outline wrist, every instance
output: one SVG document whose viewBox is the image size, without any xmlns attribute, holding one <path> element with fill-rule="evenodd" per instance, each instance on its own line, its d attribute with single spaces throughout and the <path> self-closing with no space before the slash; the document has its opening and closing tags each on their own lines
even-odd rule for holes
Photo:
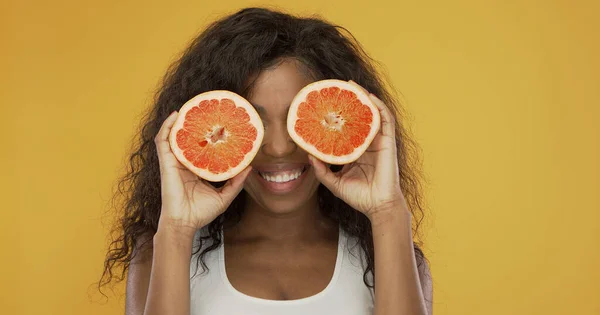
<svg viewBox="0 0 600 315">
<path fill-rule="evenodd" d="M 373 227 L 383 226 L 387 225 L 398 226 L 398 224 L 407 224 L 410 228 L 412 217 L 412 215 L 408 209 L 402 204 L 398 203 L 384 206 L 373 210 L 368 216 L 369 219 Z"/>
<path fill-rule="evenodd" d="M 191 245 L 197 229 L 187 226 L 178 225 L 160 222 L 159 223 L 156 234 L 155 233 L 154 240 L 156 242 L 162 240 L 171 243 L 184 246 Z"/>
<path fill-rule="evenodd" d="M 169 211 L 161 210 L 161 215 L 158 224 L 157 230 L 162 230 L 166 231 L 170 234 L 180 234 L 183 236 L 187 236 L 195 234 L 198 228 L 194 223 L 187 219 L 183 219 L 178 216 L 173 217 L 168 215 Z"/>
</svg>

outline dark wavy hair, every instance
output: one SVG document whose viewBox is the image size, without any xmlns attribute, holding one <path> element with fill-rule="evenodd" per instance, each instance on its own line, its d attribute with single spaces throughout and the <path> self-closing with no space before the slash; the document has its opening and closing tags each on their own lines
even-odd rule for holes
<svg viewBox="0 0 600 315">
<path fill-rule="evenodd" d="M 121 220 L 114 227 L 112 238 L 104 264 L 104 270 L 98 285 L 100 289 L 113 280 L 123 281 L 132 260 L 141 248 L 151 248 L 153 235 L 157 230 L 161 206 L 161 196 L 159 164 L 154 139 L 163 122 L 170 113 L 179 109 L 187 100 L 202 92 L 218 89 L 226 89 L 247 97 L 252 87 L 251 78 L 285 58 L 293 58 L 303 65 L 313 80 L 334 78 L 344 80 L 353 80 L 381 99 L 396 115 L 396 133 L 400 184 L 413 218 L 414 249 L 419 266 L 426 260 L 419 246 L 419 228 L 424 216 L 424 209 L 421 188 L 422 178 L 418 147 L 410 137 L 408 128 L 401 123 L 404 116 L 398 100 L 385 87 L 388 83 L 377 70 L 375 61 L 369 57 L 350 33 L 342 27 L 333 25 L 319 18 L 311 17 L 305 18 L 263 8 L 247 8 L 215 22 L 194 39 L 178 60 L 170 66 L 155 97 L 153 105 L 143 118 L 141 131 L 134 142 L 126 173 L 119 181 L 113 199 L 113 205 L 118 212 L 117 217 Z M 368 287 L 375 286 L 368 274 L 374 275 L 374 252 L 371 225 L 367 217 L 349 206 L 321 185 L 318 190 L 320 211 L 336 222 L 350 235 L 356 237 L 366 257 L 366 266 L 363 279 Z M 205 269 L 204 254 L 217 248 L 222 242 L 220 231 L 237 222 L 244 209 L 246 194 L 242 191 L 225 212 L 208 225 L 208 235 L 200 237 L 199 242 L 205 245 L 197 259 Z"/>
</svg>

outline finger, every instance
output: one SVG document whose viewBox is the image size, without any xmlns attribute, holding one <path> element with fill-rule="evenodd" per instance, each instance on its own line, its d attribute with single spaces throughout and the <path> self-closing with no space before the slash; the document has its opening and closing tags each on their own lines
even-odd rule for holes
<svg viewBox="0 0 600 315">
<path fill-rule="evenodd" d="M 158 152 L 161 153 L 165 152 L 166 149 L 169 149 L 168 145 L 169 135 L 172 128 L 176 120 L 177 116 L 177 112 L 175 111 L 169 115 L 163 123 L 157 134 L 155 138 L 155 144 L 156 142 Z"/>
<path fill-rule="evenodd" d="M 155 138 L 155 143 L 157 150 L 159 161 L 163 161 L 163 163 L 165 159 L 176 159 L 172 153 L 169 142 L 169 136 L 172 128 L 178 116 L 177 110 L 169 115 L 163 123 L 160 129 Z"/>
<path fill-rule="evenodd" d="M 309 154 L 309 161 L 314 171 L 315 175 L 320 182 L 331 191 L 334 195 L 338 196 L 339 188 L 340 178 L 329 169 L 325 163 L 319 160 L 315 157 Z"/>
<path fill-rule="evenodd" d="M 245 181 L 253 167 L 249 166 L 240 173 L 229 180 L 222 188 L 220 193 L 224 201 L 230 202 L 237 196 L 242 189 Z"/>
<path fill-rule="evenodd" d="M 369 96 L 372 101 L 378 108 L 380 113 L 381 123 L 381 128 L 380 128 L 382 135 L 386 136 L 395 137 L 395 121 L 394 117 L 387 106 L 377 97 L 373 94 L 370 93 Z"/>
</svg>

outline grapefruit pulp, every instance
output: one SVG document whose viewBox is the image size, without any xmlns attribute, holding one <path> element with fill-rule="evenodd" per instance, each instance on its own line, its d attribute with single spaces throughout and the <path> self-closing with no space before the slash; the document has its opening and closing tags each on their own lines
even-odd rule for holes
<svg viewBox="0 0 600 315">
<path fill-rule="evenodd" d="M 172 151 L 179 162 L 199 177 L 212 182 L 224 181 L 238 174 L 248 166 L 257 153 L 264 135 L 264 129 L 260 118 L 255 110 L 247 100 L 235 93 L 223 90 L 205 92 L 198 95 L 186 102 L 181 108 L 169 136 L 169 141 Z"/>
<path fill-rule="evenodd" d="M 303 149 L 320 160 L 330 164 L 341 165 L 350 163 L 358 159 L 366 150 L 379 131 L 380 123 L 380 117 L 379 110 L 366 93 L 362 91 L 360 87 L 345 81 L 331 79 L 314 82 L 303 88 L 296 96 L 291 103 L 287 119 L 287 128 L 291 138 Z"/>
</svg>

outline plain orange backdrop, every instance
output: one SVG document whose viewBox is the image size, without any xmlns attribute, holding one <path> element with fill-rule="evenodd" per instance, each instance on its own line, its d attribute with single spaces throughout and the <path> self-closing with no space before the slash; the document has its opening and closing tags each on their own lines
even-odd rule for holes
<svg viewBox="0 0 600 315">
<path fill-rule="evenodd" d="M 148 1 L 47 1 L 7 0 L 0 2 L 0 50 L 2 127 L 2 214 L 1 223 L 0 314 L 123 314 L 122 285 L 116 286 L 117 295 L 102 303 L 92 287 L 102 271 L 109 217 L 104 214 L 115 182 L 123 168 L 131 137 L 166 68 L 193 37 L 210 21 L 249 5 L 270 5 L 301 14 L 318 14 L 349 29 L 386 70 L 411 114 L 409 122 L 423 151 L 429 219 L 426 226 L 426 249 L 434 275 L 435 314 L 600 314 L 600 129 L 597 122 L 600 117 L 599 1 L 470 1 L 466 0 L 398 1 Z"/>
</svg>

